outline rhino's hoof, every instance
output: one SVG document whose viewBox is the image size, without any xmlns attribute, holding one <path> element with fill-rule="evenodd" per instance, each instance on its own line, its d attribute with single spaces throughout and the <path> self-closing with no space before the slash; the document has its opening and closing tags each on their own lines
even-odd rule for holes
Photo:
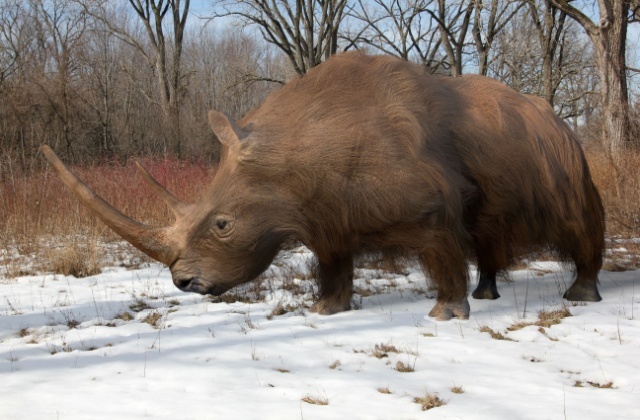
<svg viewBox="0 0 640 420">
<path fill-rule="evenodd" d="M 309 312 L 317 313 L 321 315 L 330 315 L 341 312 L 348 311 L 351 309 L 350 303 L 344 304 L 343 303 L 329 300 L 320 300 L 314 304 L 309 308 Z"/>
<path fill-rule="evenodd" d="M 576 301 L 597 302 L 603 300 L 599 293 L 596 286 L 590 287 L 579 286 L 574 283 L 564 294 L 564 298 L 570 301 Z"/>
<path fill-rule="evenodd" d="M 470 312 L 470 307 L 467 299 L 465 297 L 462 301 L 456 302 L 442 302 L 438 301 L 434 307 L 429 313 L 429 316 L 434 317 L 439 321 L 444 321 L 449 320 L 454 317 L 461 319 L 468 319 Z"/>
<path fill-rule="evenodd" d="M 494 288 L 486 287 L 482 287 L 479 285 L 472 294 L 473 299 L 483 299 L 494 300 L 500 298 L 500 296 L 495 287 Z"/>
</svg>

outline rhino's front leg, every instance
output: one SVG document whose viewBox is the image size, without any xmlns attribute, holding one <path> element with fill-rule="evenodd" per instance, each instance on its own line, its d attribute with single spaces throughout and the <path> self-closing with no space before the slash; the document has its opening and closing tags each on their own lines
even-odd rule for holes
<svg viewBox="0 0 640 420">
<path fill-rule="evenodd" d="M 353 257 L 349 255 L 347 256 L 334 257 L 325 261 L 319 260 L 317 267 L 316 273 L 319 289 L 319 299 L 309 310 L 321 314 L 327 315 L 349 310 L 351 309 L 351 300 L 353 292 Z"/>
</svg>

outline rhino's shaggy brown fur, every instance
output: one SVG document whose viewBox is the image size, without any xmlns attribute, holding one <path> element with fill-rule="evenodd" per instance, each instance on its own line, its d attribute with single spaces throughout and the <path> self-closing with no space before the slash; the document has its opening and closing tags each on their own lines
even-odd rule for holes
<svg viewBox="0 0 640 420">
<path fill-rule="evenodd" d="M 175 284 L 184 291 L 219 294 L 238 284 L 249 281 L 266 269 L 284 242 L 293 238 L 306 244 L 317 256 L 320 297 L 314 308 L 324 314 L 350 309 L 354 256 L 371 251 L 418 256 L 438 290 L 438 302 L 430 314 L 440 319 L 467 317 L 468 258 L 476 258 L 481 276 L 474 298 L 496 298 L 495 273 L 506 269 L 516 254 L 533 246 L 549 246 L 576 263 L 577 278 L 564 296 L 571 300 L 598 301 L 597 274 L 602 264 L 604 225 L 603 209 L 580 146 L 573 133 L 543 100 L 518 93 L 500 83 L 482 76 L 444 77 L 429 75 L 423 67 L 393 58 L 347 53 L 332 58 L 270 95 L 263 104 L 236 123 L 214 110 L 209 114 L 210 125 L 226 149 L 219 171 L 200 201 L 192 205 L 181 203 L 146 176 L 177 216 L 175 226 L 155 230 L 128 219 L 91 194 L 47 149 L 46 153 L 67 185 L 112 228 L 148 254 L 170 266 Z"/>
</svg>

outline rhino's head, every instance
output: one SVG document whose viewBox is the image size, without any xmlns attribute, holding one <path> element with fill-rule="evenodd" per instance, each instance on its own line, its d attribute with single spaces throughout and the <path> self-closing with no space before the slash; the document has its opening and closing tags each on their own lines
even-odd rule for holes
<svg viewBox="0 0 640 420">
<path fill-rule="evenodd" d="M 223 144 L 224 156 L 217 173 L 207 191 L 196 204 L 187 204 L 176 198 L 155 180 L 138 163 L 138 168 L 147 182 L 175 215 L 175 224 L 165 227 L 151 227 L 129 218 L 113 207 L 96 194 L 70 171 L 48 146 L 42 146 L 42 152 L 67 188 L 71 190 L 83 204 L 112 229 L 130 243 L 151 257 L 169 266 L 175 285 L 182 291 L 219 295 L 234 286 L 252 280 L 266 269 L 291 231 L 282 220 L 287 211 L 283 202 L 272 189 L 261 187 L 252 182 L 252 177 L 244 176 L 241 169 L 242 139 L 249 136 L 231 120 L 219 112 L 210 111 L 209 121 L 213 130 Z"/>
</svg>

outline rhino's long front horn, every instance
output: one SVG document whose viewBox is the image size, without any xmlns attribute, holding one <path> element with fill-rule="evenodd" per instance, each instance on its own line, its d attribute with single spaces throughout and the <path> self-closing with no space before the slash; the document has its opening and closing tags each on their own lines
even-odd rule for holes
<svg viewBox="0 0 640 420">
<path fill-rule="evenodd" d="M 96 194 L 85 184 L 71 172 L 52 150 L 49 146 L 45 145 L 40 149 L 66 187 L 73 192 L 80 201 L 108 226 L 124 239 L 140 250 L 154 259 L 168 265 L 173 261 L 173 253 L 166 243 L 167 228 L 161 228 L 149 227 L 126 216 L 109 204 Z"/>
</svg>

